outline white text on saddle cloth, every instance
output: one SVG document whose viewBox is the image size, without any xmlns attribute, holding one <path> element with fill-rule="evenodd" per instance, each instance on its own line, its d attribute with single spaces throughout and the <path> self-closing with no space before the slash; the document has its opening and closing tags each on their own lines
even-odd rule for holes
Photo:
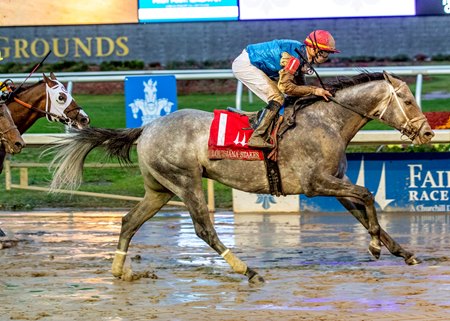
<svg viewBox="0 0 450 321">
<path fill-rule="evenodd" d="M 247 116 L 241 115 L 231 112 L 220 110 L 216 110 L 214 113 L 214 119 L 211 125 L 211 130 L 209 144 L 210 146 L 227 147 L 236 147 L 242 149 L 249 148 L 247 143 L 253 131 L 250 127 L 249 121 Z"/>
<path fill-rule="evenodd" d="M 71 103 L 73 99 L 70 93 L 66 89 L 63 84 L 56 80 L 52 80 L 57 84 L 51 88 L 47 83 L 46 88 L 47 97 L 46 104 L 46 111 L 55 115 L 60 116 L 66 118 L 64 111 Z M 61 94 L 65 94 L 65 101 L 60 99 Z M 54 117 L 50 116 L 52 120 L 56 120 Z"/>
</svg>

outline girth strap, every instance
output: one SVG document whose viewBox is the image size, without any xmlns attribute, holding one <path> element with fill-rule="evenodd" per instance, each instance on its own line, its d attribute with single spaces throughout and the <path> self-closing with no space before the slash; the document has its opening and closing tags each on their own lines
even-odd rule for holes
<svg viewBox="0 0 450 321">
<path fill-rule="evenodd" d="M 278 196 L 282 195 L 284 196 L 286 195 L 283 190 L 282 186 L 281 177 L 279 169 L 278 162 L 274 161 L 269 158 L 268 157 L 271 151 L 269 150 L 264 150 L 264 157 L 266 168 L 267 177 L 269 185 L 270 194 L 273 195 Z"/>
</svg>

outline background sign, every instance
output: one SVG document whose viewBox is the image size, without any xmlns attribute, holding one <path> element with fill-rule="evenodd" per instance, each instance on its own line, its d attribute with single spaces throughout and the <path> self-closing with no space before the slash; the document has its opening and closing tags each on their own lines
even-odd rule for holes
<svg viewBox="0 0 450 321">
<path fill-rule="evenodd" d="M 300 19 L 360 17 L 418 16 L 423 15 L 450 15 L 450 0 L 325 0 L 317 1 L 295 0 L 129 0 L 106 0 L 96 1 L 88 0 L 66 1 L 42 0 L 0 0 L 0 26 L 30 26 L 81 25 L 156 23 L 161 22 L 214 21 Z"/>
<path fill-rule="evenodd" d="M 168 114 L 177 110 L 177 102 L 176 81 L 175 76 L 135 76 L 135 77 L 125 77 L 125 96 L 126 124 L 127 128 L 131 128 L 140 127 L 160 117 Z"/>
<path fill-rule="evenodd" d="M 445 153 L 380 153 L 348 154 L 348 168 L 347 175 L 353 183 L 367 187 L 375 197 L 375 204 L 378 211 L 406 211 L 429 212 L 450 212 L 450 153 Z M 312 211 L 347 211 L 334 197 L 320 197 L 310 198 L 300 195 L 300 209 Z"/>
<path fill-rule="evenodd" d="M 237 0 L 139 0 L 139 7 L 138 12 L 139 22 L 162 22 L 185 21 L 192 21 L 237 20 L 239 11 Z"/>
<path fill-rule="evenodd" d="M 236 189 L 232 189 L 233 207 L 233 212 L 236 213 L 299 213 L 299 199 L 297 195 L 291 195 L 276 197 L 269 194 L 257 194 L 244 192 Z"/>
<path fill-rule="evenodd" d="M 329 18 L 350 17 L 394 16 L 415 16 L 415 0 L 372 0 L 368 1 L 364 0 L 332 0 L 310 1 L 288 0 L 268 0 L 264 1 L 258 0 L 239 0 L 240 20 L 279 19 Z"/>
<path fill-rule="evenodd" d="M 450 15 L 450 0 L 416 0 L 416 15 Z"/>
<path fill-rule="evenodd" d="M 137 0 L 104 0 L 98 1 L 87 0 L 65 1 L 43 0 L 0 0 L 0 26 L 29 26 L 52 25 L 70 25 L 103 24 L 138 23 L 137 10 Z M 40 32 L 36 33 L 40 36 Z"/>
</svg>

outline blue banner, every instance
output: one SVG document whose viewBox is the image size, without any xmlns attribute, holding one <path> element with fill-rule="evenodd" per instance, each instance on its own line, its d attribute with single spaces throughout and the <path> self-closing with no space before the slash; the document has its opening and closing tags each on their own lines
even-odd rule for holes
<svg viewBox="0 0 450 321">
<path fill-rule="evenodd" d="M 355 153 L 347 154 L 348 162 L 347 175 L 353 183 L 366 187 L 375 196 L 375 205 L 378 211 L 403 211 L 426 212 L 450 212 L 450 152 L 443 153 Z M 300 195 L 300 211 L 320 211 L 331 212 L 336 211 L 341 212 L 347 210 L 333 197 L 318 197 L 310 198 Z"/>
<path fill-rule="evenodd" d="M 168 114 L 177 110 L 177 98 L 176 81 L 175 76 L 136 76 L 125 78 L 125 96 L 126 124 L 127 128 L 133 128 L 140 127 L 160 117 Z"/>
</svg>

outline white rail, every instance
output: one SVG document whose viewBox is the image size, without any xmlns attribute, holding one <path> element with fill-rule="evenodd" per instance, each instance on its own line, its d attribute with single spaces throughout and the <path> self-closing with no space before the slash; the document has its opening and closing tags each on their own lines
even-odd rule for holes
<svg viewBox="0 0 450 321">
<path fill-rule="evenodd" d="M 377 145 L 392 144 L 402 144 L 410 142 L 404 139 L 398 131 L 394 130 L 364 130 L 358 132 L 349 144 L 373 144 Z M 54 145 L 63 139 L 68 137 L 72 134 L 54 133 L 56 134 L 23 134 L 22 136 L 25 142 L 28 146 L 33 146 L 37 147 L 47 145 Z M 450 143 L 450 130 L 435 130 L 435 136 L 432 140 L 432 144 L 446 144 Z"/>
<path fill-rule="evenodd" d="M 110 71 L 88 72 L 64 72 L 56 73 L 57 78 L 62 81 L 83 82 L 104 82 L 123 81 L 125 77 L 145 75 L 174 75 L 176 79 L 185 80 L 218 79 L 233 79 L 235 78 L 231 70 L 227 69 L 204 69 L 200 70 L 150 70 L 128 71 Z M 432 66 L 390 66 L 372 67 L 362 68 L 370 72 L 381 72 L 384 70 L 399 75 L 411 75 L 416 76 L 420 74 L 425 75 L 431 75 L 450 74 L 450 65 L 434 65 Z M 362 69 L 355 67 L 328 67 L 326 68 L 316 68 L 320 76 L 327 77 L 341 75 L 347 76 L 359 74 Z M 29 74 L 23 73 L 17 73 L 15 74 L 0 74 L 0 80 L 11 78 L 14 82 L 19 83 L 23 82 Z M 34 82 L 42 77 L 41 73 L 34 73 L 27 82 Z"/>
<path fill-rule="evenodd" d="M 203 69 L 201 70 L 150 70 L 128 71 L 112 71 L 90 72 L 65 72 L 57 73 L 57 76 L 60 81 L 72 83 L 73 82 L 105 82 L 124 81 L 126 77 L 148 75 L 174 75 L 177 80 L 193 80 L 216 79 L 233 79 L 235 78 L 231 70 L 227 69 Z M 421 95 L 423 75 L 439 75 L 450 74 L 450 65 L 435 65 L 431 66 L 391 66 L 369 67 L 363 69 L 369 72 L 381 72 L 385 70 L 391 73 L 401 76 L 417 76 L 416 83 L 416 90 L 415 97 L 420 107 L 421 103 Z M 357 74 L 361 72 L 361 68 L 353 67 L 332 67 L 328 68 L 315 68 L 321 77 L 339 76 L 348 76 Z M 21 83 L 27 78 L 28 74 L 22 73 L 16 74 L 0 74 L 0 80 L 11 78 L 15 83 Z M 243 86 L 239 81 L 236 93 L 236 108 L 241 110 L 241 105 Z M 35 82 L 42 77 L 40 73 L 35 73 L 29 78 L 28 82 Z"/>
<path fill-rule="evenodd" d="M 5 186 L 6 190 L 10 190 L 14 188 L 19 189 L 31 190 L 47 192 L 49 191 L 48 187 L 30 186 L 28 178 L 28 168 L 43 167 L 47 167 L 49 164 L 35 163 L 17 163 L 6 160 L 4 165 L 5 173 Z M 359 131 L 350 144 L 375 144 L 379 145 L 390 144 L 400 144 L 405 143 L 399 132 L 392 130 L 378 130 L 374 131 Z M 62 134 L 56 133 L 54 134 L 26 134 L 22 135 L 27 145 L 37 147 L 55 145 L 71 135 L 66 133 Z M 59 190 L 60 193 L 69 193 L 79 195 L 107 198 L 136 201 L 140 201 L 142 198 L 138 197 L 81 191 L 73 191 Z M 208 187 L 207 190 L 208 208 L 210 212 L 215 212 L 214 191 L 213 180 L 207 180 Z M 450 143 L 450 130 L 435 130 L 436 135 L 432 141 L 434 143 Z M 20 169 L 20 183 L 15 185 L 12 181 L 12 168 Z M 182 202 L 171 201 L 167 205 L 184 206 Z M 115 167 L 119 164 L 110 164 L 108 165 L 100 165 L 103 167 Z M 87 164 L 86 167 L 96 167 L 99 165 L 93 164 Z"/>
</svg>

